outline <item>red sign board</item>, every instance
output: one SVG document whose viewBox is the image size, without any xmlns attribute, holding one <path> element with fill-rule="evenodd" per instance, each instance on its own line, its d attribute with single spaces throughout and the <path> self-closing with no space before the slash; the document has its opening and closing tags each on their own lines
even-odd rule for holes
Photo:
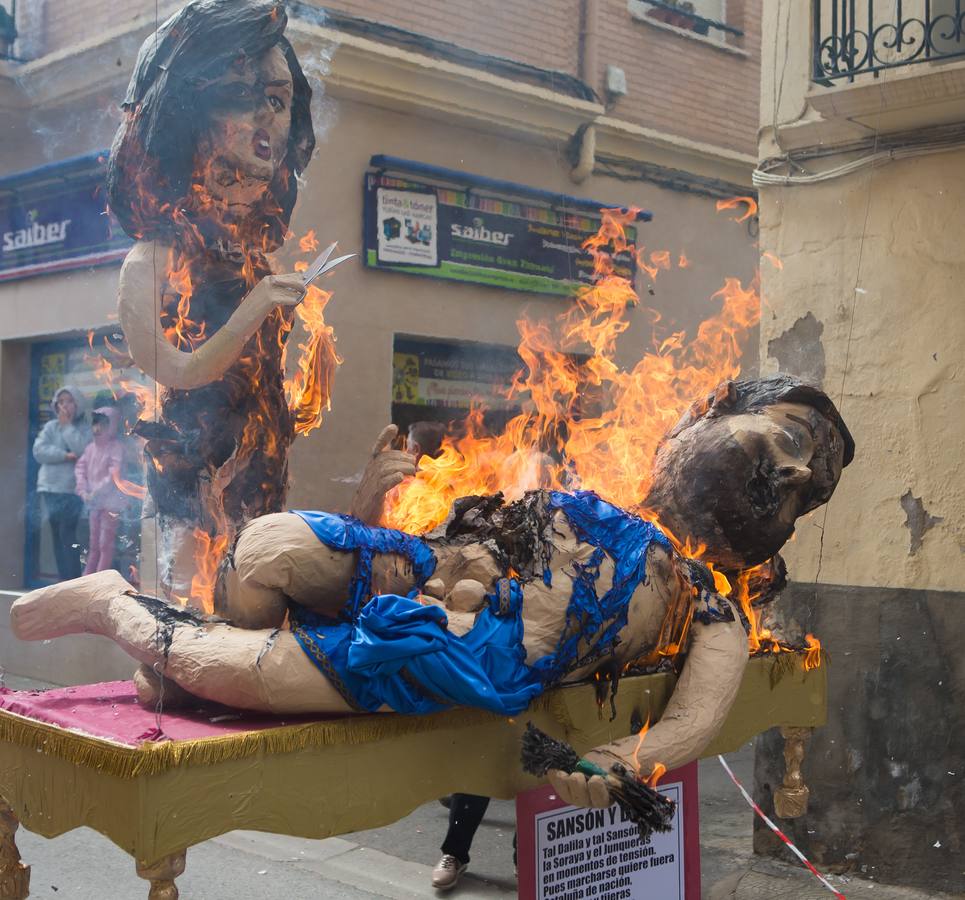
<svg viewBox="0 0 965 900">
<path fill-rule="evenodd" d="M 700 869 L 697 762 L 667 773 L 659 784 L 659 791 L 677 802 L 672 831 L 664 834 L 655 833 L 646 841 L 641 841 L 636 825 L 626 820 L 616 804 L 605 810 L 576 808 L 563 803 L 548 785 L 517 795 L 518 863 L 518 898 L 526 900 L 700 900 Z"/>
</svg>

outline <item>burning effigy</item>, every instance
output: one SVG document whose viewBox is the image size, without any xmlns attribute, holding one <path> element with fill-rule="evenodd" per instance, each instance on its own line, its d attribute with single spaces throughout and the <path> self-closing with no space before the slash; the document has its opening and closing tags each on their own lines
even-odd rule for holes
<svg viewBox="0 0 965 900">
<path fill-rule="evenodd" d="M 732 707 L 750 652 L 788 649 L 761 625 L 758 608 L 783 586 L 782 548 L 800 517 L 828 501 L 855 449 L 849 431 L 828 395 L 788 375 L 739 381 L 740 335 L 757 320 L 757 291 L 728 278 L 720 314 L 706 320 L 693 340 L 668 333 L 630 370 L 616 364 L 614 350 L 637 298 L 630 280 L 613 270 L 613 255 L 631 250 L 645 267 L 644 249 L 628 246 L 622 229 L 634 211 L 604 210 L 600 233 L 585 246 L 595 261 L 594 282 L 580 291 L 556 324 L 520 322 L 522 369 L 510 390 L 528 399 L 500 434 L 486 434 L 476 409 L 462 435 L 448 437 L 437 459 L 401 460 L 384 432 L 363 475 L 353 514 L 286 510 L 287 454 L 294 436 L 319 424 L 337 359 L 322 312 L 329 296 L 309 283 L 328 266 L 331 247 L 305 274 L 273 275 L 269 258 L 286 239 L 298 183 L 314 147 L 308 85 L 285 35 L 285 8 L 278 2 L 208 0 L 188 4 L 144 44 L 125 102 L 126 115 L 112 152 L 109 186 L 113 211 L 137 242 L 125 261 L 120 284 L 120 318 L 134 361 L 164 389 L 157 407 L 135 429 L 145 439 L 150 503 L 157 519 L 162 598 L 136 588 L 115 571 L 100 572 L 27 593 L 12 605 L 12 629 L 24 641 L 85 632 L 109 637 L 142 665 L 134 681 L 143 705 L 197 698 L 245 710 L 288 715 L 380 712 L 419 715 L 465 705 L 513 717 L 550 688 L 590 679 L 614 692 L 623 674 L 672 668 L 680 674 L 667 709 L 653 728 L 593 749 L 573 771 L 547 766 L 561 796 L 574 803 L 605 806 L 626 781 L 644 783 L 701 755 Z M 297 315 L 310 331 L 293 378 L 286 379 L 285 345 Z M 588 385 L 603 400 L 597 413 L 581 405 Z M 591 348 L 579 364 L 569 350 Z"/>
<path fill-rule="evenodd" d="M 609 503 L 592 492 L 534 491 L 507 505 L 501 496 L 463 498 L 440 527 L 422 537 L 366 524 L 349 516 L 310 511 L 267 514 L 242 528 L 222 575 L 223 606 L 238 620 L 261 623 L 262 628 L 239 628 L 138 592 L 116 572 L 98 573 L 26 594 L 12 608 L 12 629 L 22 639 L 35 640 L 82 632 L 101 633 L 191 695 L 241 708 L 279 713 L 336 713 L 390 711 L 419 715 L 463 704 L 514 716 L 547 688 L 624 668 L 655 653 L 668 638 L 687 655 L 665 715 L 640 743 L 635 735 L 593 750 L 586 759 L 606 770 L 618 766 L 648 777 L 660 766 L 675 767 L 696 758 L 717 731 L 734 701 L 748 657 L 746 631 L 738 608 L 718 592 L 710 568 L 678 553 L 658 526 Z M 684 524 L 696 505 L 695 532 L 706 545 L 706 556 L 735 571 L 761 566 L 781 548 L 799 516 L 828 500 L 855 448 L 847 428 L 826 394 L 785 375 L 748 382 L 729 382 L 693 405 L 658 449 L 651 492 L 644 500 L 662 519 Z M 595 802 L 569 787 L 566 794 L 575 802 Z"/>
<path fill-rule="evenodd" d="M 320 271 L 275 275 L 268 257 L 283 245 L 298 191 L 298 178 L 310 159 L 315 144 L 310 105 L 312 90 L 284 33 L 288 21 L 283 4 L 274 2 L 206 2 L 187 4 L 143 44 L 123 105 L 124 117 L 111 150 L 108 175 L 109 205 L 126 232 L 137 241 L 122 266 L 119 291 L 119 317 L 132 359 L 162 389 L 157 408 L 134 429 L 146 442 L 148 505 L 157 521 L 157 546 L 142 547 L 142 556 L 160 560 L 159 585 L 168 597 L 208 607 L 214 568 L 240 526 L 248 519 L 285 508 L 289 448 L 295 435 L 315 428 L 328 401 L 336 359 L 331 332 L 321 315 L 328 295 L 309 283 Z M 310 331 L 296 375 L 286 380 L 286 342 L 297 315 Z"/>
</svg>

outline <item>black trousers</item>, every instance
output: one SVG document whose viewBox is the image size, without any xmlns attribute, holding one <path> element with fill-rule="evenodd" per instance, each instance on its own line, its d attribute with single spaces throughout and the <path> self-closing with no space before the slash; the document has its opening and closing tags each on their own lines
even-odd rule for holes
<svg viewBox="0 0 965 900">
<path fill-rule="evenodd" d="M 442 852 L 456 857 L 461 863 L 467 864 L 470 860 L 469 851 L 476 832 L 489 805 L 490 798 L 482 796 L 456 793 L 451 795 L 449 811 L 449 827 L 444 841 L 441 847 Z M 517 835 L 514 831 L 513 840 L 513 865 L 517 863 Z"/>
<path fill-rule="evenodd" d="M 79 550 L 77 546 L 77 526 L 83 507 L 83 503 L 78 495 L 65 493 L 42 492 L 46 515 L 52 533 L 54 554 L 59 578 L 65 580 L 77 578 L 81 573 Z"/>
<path fill-rule="evenodd" d="M 476 795 L 455 793 L 451 795 L 449 814 L 449 827 L 441 849 L 442 853 L 454 856 L 462 863 L 468 863 L 470 859 L 469 853 L 473 839 L 490 802 L 490 798 Z"/>
</svg>

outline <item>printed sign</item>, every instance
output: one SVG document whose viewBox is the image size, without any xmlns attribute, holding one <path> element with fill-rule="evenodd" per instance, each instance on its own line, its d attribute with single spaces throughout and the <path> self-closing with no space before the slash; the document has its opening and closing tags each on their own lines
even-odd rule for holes
<svg viewBox="0 0 965 900">
<path fill-rule="evenodd" d="M 592 216 L 525 203 L 479 196 L 470 189 L 452 189 L 371 173 L 366 176 L 365 264 L 370 267 L 541 293 L 568 295 L 592 280 L 593 258 L 581 248 L 585 240 L 598 232 L 600 220 Z M 615 272 L 631 280 L 635 273 L 635 256 L 626 250 L 615 256 Z M 636 241 L 636 229 L 629 225 L 626 239 Z"/>
<path fill-rule="evenodd" d="M 434 193 L 395 190 L 379 187 L 376 192 L 377 200 L 377 258 L 380 263 L 426 266 L 438 266 L 437 244 L 437 232 L 438 218 L 436 197 Z"/>
<path fill-rule="evenodd" d="M 637 828 L 616 804 L 606 809 L 585 809 L 564 805 L 547 786 L 517 796 L 519 900 L 639 900 L 644 897 L 665 900 L 700 900 L 696 762 L 665 775 L 658 789 L 678 804 L 671 831 L 641 840 Z"/>
<path fill-rule="evenodd" d="M 102 264 L 123 258 L 132 243 L 107 212 L 102 163 L 86 160 L 81 163 L 66 163 L 61 167 L 45 167 L 42 171 L 28 172 L 0 184 L 0 281 L 26 277 L 37 274 Z"/>
<path fill-rule="evenodd" d="M 515 374 L 522 366 L 522 361 L 513 347 L 471 342 L 447 342 L 415 339 L 398 336 L 394 340 L 392 401 L 397 404 L 444 407 L 468 409 L 473 400 L 482 401 L 487 409 L 512 409 L 518 407 L 519 399 L 510 401 L 506 395 Z"/>
</svg>

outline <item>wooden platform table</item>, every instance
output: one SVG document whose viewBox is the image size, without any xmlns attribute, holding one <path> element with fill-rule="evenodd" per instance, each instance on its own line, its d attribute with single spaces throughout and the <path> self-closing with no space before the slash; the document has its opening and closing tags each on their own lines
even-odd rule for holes
<svg viewBox="0 0 965 900">
<path fill-rule="evenodd" d="M 28 896 L 29 868 L 22 864 L 14 842 L 17 824 L 49 839 L 84 825 L 100 832 L 135 858 L 138 874 L 150 882 L 150 900 L 174 900 L 178 895 L 175 880 L 184 870 L 186 849 L 237 828 L 318 839 L 395 822 L 423 803 L 456 791 L 509 799 L 537 783 L 519 768 L 520 739 L 527 720 L 582 751 L 633 733 L 633 722 L 658 719 L 673 689 L 673 675 L 661 674 L 622 678 L 612 712 L 609 702 L 599 707 L 593 684 L 556 689 L 539 698 L 524 715 L 508 719 L 477 710 L 460 709 L 429 716 L 371 715 L 322 720 L 283 720 L 253 716 L 237 717 L 223 710 L 188 713 L 163 712 L 159 718 L 135 704 L 132 683 L 118 682 L 46 692 L 2 692 L 0 702 L 0 899 L 19 900 Z M 779 666 L 773 658 L 751 659 L 731 715 L 705 755 L 733 751 L 756 734 L 774 726 L 810 728 L 824 724 L 826 712 L 826 668 L 805 672 L 802 657 Z"/>
</svg>

